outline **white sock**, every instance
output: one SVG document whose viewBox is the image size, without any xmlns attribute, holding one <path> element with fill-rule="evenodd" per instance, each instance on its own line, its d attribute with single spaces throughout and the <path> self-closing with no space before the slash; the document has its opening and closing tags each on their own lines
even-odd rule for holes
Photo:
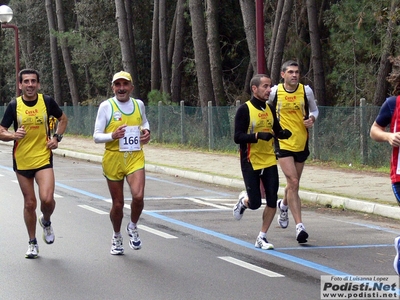
<svg viewBox="0 0 400 300">
<path fill-rule="evenodd" d="M 259 237 L 264 238 L 266 237 L 266 233 L 260 231 L 259 236 Z"/>
<path fill-rule="evenodd" d="M 282 199 L 281 203 L 280 207 L 281 205 L 280 209 L 283 210 L 287 210 L 288 208 L 288 206 L 283 204 L 283 200 Z"/>
<path fill-rule="evenodd" d="M 122 236 L 121 233 L 122 232 L 114 232 L 113 237 L 118 237 Z"/>
<path fill-rule="evenodd" d="M 305 228 L 303 224 L 304 223 L 299 223 L 296 225 L 296 229 L 301 228 L 305 230 Z"/>
<path fill-rule="evenodd" d="M 137 226 L 135 222 L 134 224 L 131 220 L 128 226 L 130 229 L 135 229 Z"/>
</svg>

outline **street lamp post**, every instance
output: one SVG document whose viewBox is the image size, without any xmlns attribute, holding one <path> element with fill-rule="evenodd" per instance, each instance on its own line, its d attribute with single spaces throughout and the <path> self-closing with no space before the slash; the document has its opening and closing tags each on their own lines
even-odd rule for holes
<svg viewBox="0 0 400 300">
<path fill-rule="evenodd" d="M 16 81 L 16 96 L 20 96 L 19 87 L 19 78 L 18 78 L 20 62 L 19 61 L 19 43 L 18 32 L 18 28 L 16 25 L 12 24 L 7 24 L 12 20 L 13 16 L 13 12 L 11 8 L 5 5 L 1 5 L 0 8 L 0 18 L 1 28 L 13 28 L 14 30 L 15 44 L 15 59 Z"/>
</svg>

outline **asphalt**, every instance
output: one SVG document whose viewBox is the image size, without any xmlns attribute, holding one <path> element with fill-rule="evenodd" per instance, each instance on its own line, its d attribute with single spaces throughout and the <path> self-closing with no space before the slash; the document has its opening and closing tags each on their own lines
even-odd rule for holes
<svg viewBox="0 0 400 300">
<path fill-rule="evenodd" d="M 375 214 L 400 220 L 400 209 L 393 195 L 391 187 L 389 174 L 374 172 L 353 170 L 350 166 L 345 169 L 337 169 L 306 163 L 300 183 L 300 189 L 299 194 L 302 200 L 308 201 L 340 208 Z M 244 188 L 240 167 L 238 154 L 226 154 L 203 151 L 188 150 L 184 148 L 172 148 L 165 145 L 154 145 L 150 144 L 144 146 L 147 172 L 160 173 L 201 181 L 213 184 L 231 187 L 239 192 Z M 104 144 L 95 144 L 90 137 L 72 136 L 65 136 L 55 153 L 57 155 L 94 162 L 101 163 L 104 148 Z M 282 172 L 279 168 L 280 186 L 279 195 L 282 196 L 286 180 Z M 0 142 L 12 146 L 12 142 Z"/>
</svg>

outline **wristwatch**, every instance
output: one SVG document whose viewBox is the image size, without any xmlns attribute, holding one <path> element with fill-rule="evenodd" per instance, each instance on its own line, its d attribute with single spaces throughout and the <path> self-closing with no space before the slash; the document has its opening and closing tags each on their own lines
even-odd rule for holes
<svg viewBox="0 0 400 300">
<path fill-rule="evenodd" d="M 52 136 L 55 137 L 56 137 L 57 141 L 60 142 L 61 142 L 61 141 L 63 137 L 63 135 L 62 134 L 58 134 L 56 133 Z"/>
</svg>

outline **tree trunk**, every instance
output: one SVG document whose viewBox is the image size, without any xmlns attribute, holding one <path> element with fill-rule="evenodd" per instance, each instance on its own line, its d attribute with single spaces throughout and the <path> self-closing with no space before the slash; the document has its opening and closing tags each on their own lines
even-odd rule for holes
<svg viewBox="0 0 400 300">
<path fill-rule="evenodd" d="M 220 108 L 220 106 L 225 106 L 227 101 L 225 96 L 223 83 L 222 66 L 219 35 L 218 14 L 218 0 L 207 0 L 207 12 L 206 10 L 207 19 L 208 39 L 207 39 L 210 56 L 210 62 L 212 83 L 214 88 L 214 94 L 217 114 L 214 114 L 216 124 L 220 124 L 223 126 L 219 126 L 214 129 L 214 134 L 219 137 L 228 136 L 230 131 L 230 127 L 225 125 L 229 124 L 229 118 L 226 110 Z"/>
<path fill-rule="evenodd" d="M 291 15 L 293 8 L 293 4 L 294 0 L 285 0 L 283 8 L 281 18 L 280 16 L 279 26 L 273 52 L 273 58 L 271 66 L 271 78 L 273 83 L 278 83 L 280 79 L 280 70 L 282 63 L 283 54 L 286 40 L 286 36 L 290 21 Z"/>
<path fill-rule="evenodd" d="M 159 41 L 160 55 L 161 77 L 161 81 L 162 91 L 165 93 L 170 94 L 170 87 L 168 67 L 167 43 L 166 40 L 166 0 L 159 0 Z"/>
<path fill-rule="evenodd" d="M 214 96 L 211 76 L 209 54 L 208 54 L 206 33 L 205 29 L 204 12 L 202 2 L 202 0 L 189 0 L 189 8 L 192 24 L 192 34 L 194 47 L 195 61 L 198 85 L 199 99 L 203 114 L 203 129 L 205 134 L 208 129 L 207 111 L 208 101 L 211 100 L 214 102 Z"/>
<path fill-rule="evenodd" d="M 280 21 L 282 14 L 283 7 L 284 1 L 278 1 L 275 14 L 275 18 L 273 26 L 272 35 L 269 47 L 269 51 L 267 61 L 267 69 L 271 71 L 272 65 L 273 57 L 275 45 L 279 27 Z"/>
<path fill-rule="evenodd" d="M 49 28 L 50 44 L 50 51 L 52 67 L 52 76 L 54 89 L 54 93 L 53 97 L 57 104 L 62 105 L 61 86 L 59 71 L 59 60 L 57 48 L 57 37 L 52 33 L 57 31 L 53 12 L 52 0 L 45 0 L 45 4 L 48 23 Z"/>
<path fill-rule="evenodd" d="M 125 0 L 126 23 L 127 28 L 128 32 L 128 44 L 130 45 L 130 49 L 132 60 L 132 69 L 131 73 L 133 82 L 135 84 L 135 88 L 133 92 L 133 97 L 138 98 L 139 98 L 140 92 L 139 84 L 138 67 L 137 59 L 136 54 L 136 50 L 133 26 L 133 19 L 132 10 L 133 12 L 132 5 L 132 1 L 130 0 Z"/>
<path fill-rule="evenodd" d="M 161 72 L 160 67 L 160 60 L 159 37 L 159 0 L 154 0 L 153 19 L 152 32 L 152 36 L 151 59 L 151 90 L 160 90 L 160 76 Z"/>
<path fill-rule="evenodd" d="M 57 18 L 59 33 L 61 33 L 60 42 L 63 58 L 65 68 L 69 85 L 72 102 L 73 106 L 77 106 L 79 102 L 79 95 L 75 77 L 73 71 L 71 61 L 71 57 L 66 38 L 63 34 L 66 30 L 64 20 L 64 13 L 62 5 L 62 0 L 56 0 L 56 10 Z"/>
<path fill-rule="evenodd" d="M 257 70 L 257 60 L 256 37 L 256 25 L 255 4 L 255 0 L 239 0 L 240 5 L 243 19 L 245 33 L 249 51 L 250 57 L 250 61 L 252 65 L 253 69 L 253 75 Z"/>
<path fill-rule="evenodd" d="M 168 70 L 172 71 L 171 70 L 172 60 L 174 49 L 175 38 L 176 32 L 178 8 L 179 2 L 178 0 L 175 9 L 174 17 L 172 22 L 171 29 L 169 37 L 167 49 L 168 65 Z"/>
<path fill-rule="evenodd" d="M 127 15 L 124 2 L 120 0 L 115 0 L 116 14 L 116 19 L 118 27 L 118 33 L 120 44 L 122 60 L 122 66 L 123 70 L 128 72 L 132 75 L 136 74 L 136 73 L 133 67 L 133 60 L 131 44 L 131 38 L 133 38 L 133 33 L 131 37 L 128 29 L 128 24 Z M 133 96 L 138 98 L 138 90 L 134 88 Z M 134 81 L 133 83 L 138 86 L 138 83 Z"/>
<path fill-rule="evenodd" d="M 226 105 L 226 99 L 224 95 L 224 91 L 222 73 L 222 65 L 220 47 L 218 19 L 218 0 L 207 0 L 207 9 L 206 13 L 207 17 L 207 25 L 208 35 L 207 42 L 209 50 L 210 56 L 210 61 L 212 81 L 214 89 L 215 99 L 215 104 L 218 106 L 222 106 Z"/>
<path fill-rule="evenodd" d="M 307 8 L 310 38 L 311 42 L 311 51 L 314 79 L 314 90 L 315 96 L 318 101 L 319 105 L 326 106 L 327 104 L 325 84 L 325 80 L 323 64 L 322 57 L 322 49 L 320 41 L 320 35 L 318 25 L 318 18 L 316 4 L 316 0 L 307 0 L 306 2 Z"/>
<path fill-rule="evenodd" d="M 378 106 L 382 105 L 385 100 L 387 96 L 386 92 L 389 85 L 386 78 L 391 69 L 391 64 L 388 59 L 392 51 L 394 41 L 392 36 L 394 29 L 396 25 L 396 20 L 395 16 L 396 10 L 399 5 L 399 0 L 391 0 L 391 8 L 386 32 L 386 36 L 384 39 L 384 44 L 381 55 L 379 68 L 373 102 L 373 104 Z"/>
<path fill-rule="evenodd" d="M 174 44 L 174 48 L 171 68 L 172 72 L 171 81 L 171 98 L 172 102 L 177 103 L 181 102 L 181 87 L 183 64 L 183 53 L 185 30 L 185 22 L 184 15 L 185 9 L 184 0 L 178 0 L 176 7 L 176 28 Z"/>
</svg>

